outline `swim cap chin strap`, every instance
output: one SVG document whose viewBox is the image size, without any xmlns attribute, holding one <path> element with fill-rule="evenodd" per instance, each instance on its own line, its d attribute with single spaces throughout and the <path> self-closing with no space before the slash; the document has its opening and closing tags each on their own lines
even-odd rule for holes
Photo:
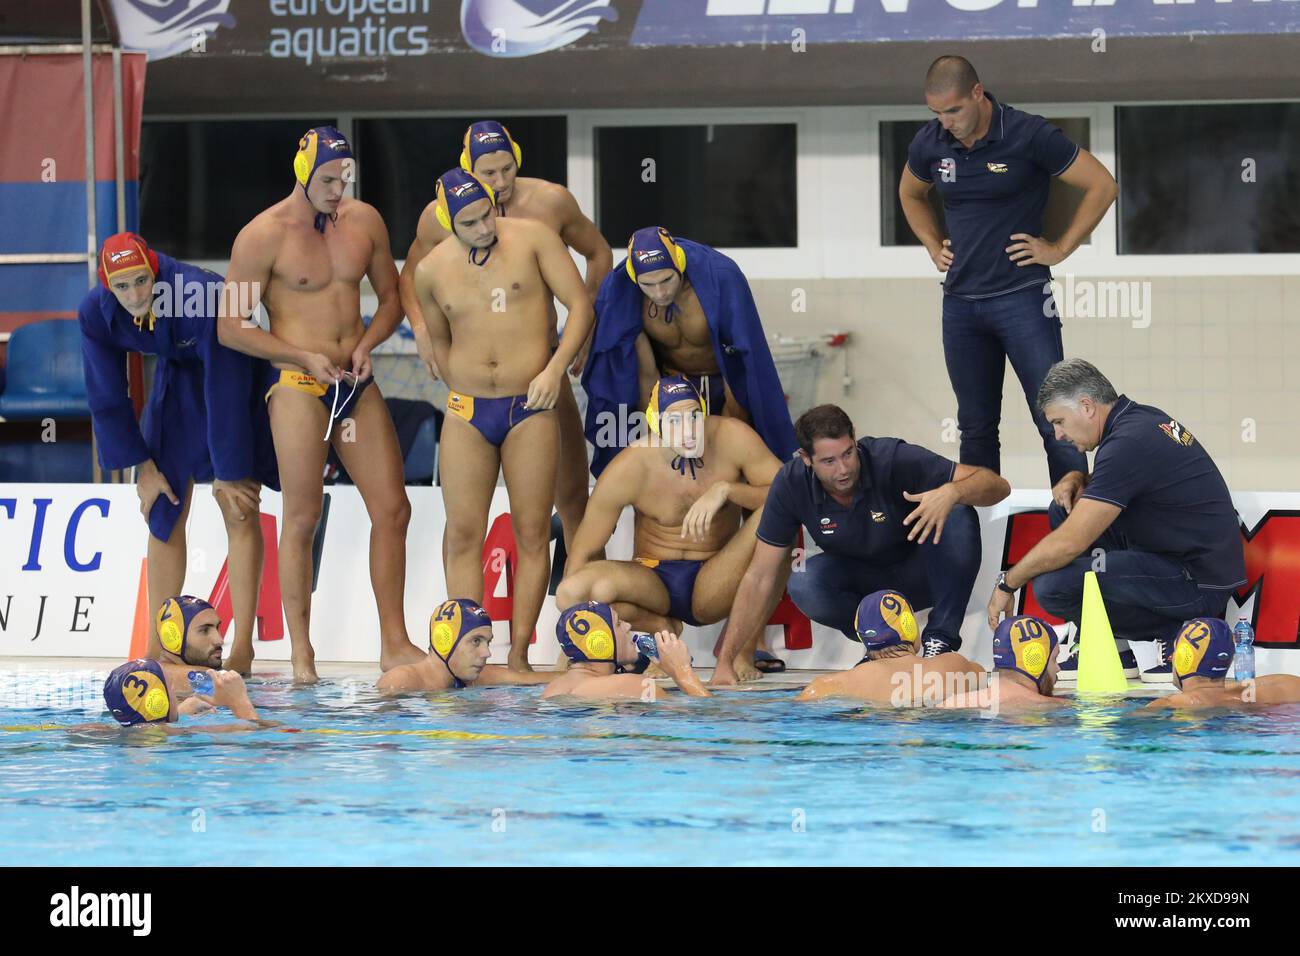
<svg viewBox="0 0 1300 956">
<path fill-rule="evenodd" d="M 699 406 L 701 414 L 701 423 L 707 419 L 707 405 L 694 385 L 683 376 L 677 375 L 659 379 L 654 387 L 646 413 L 647 424 L 654 433 L 662 437 L 661 415 L 672 404 L 689 400 L 695 401 Z M 692 480 L 696 480 L 696 468 L 704 466 L 703 457 L 689 458 L 680 454 L 672 459 L 670 466 L 684 476 L 689 466 Z"/>
<path fill-rule="evenodd" d="M 436 221 L 446 230 L 455 235 L 454 219 L 465 206 L 485 198 L 496 208 L 496 196 L 491 187 L 469 171 L 454 167 L 436 180 L 434 209 Z M 493 241 L 482 250 L 470 246 L 467 261 L 481 267 L 485 265 L 500 238 L 494 235 Z M 483 253 L 481 261 L 475 257 L 478 251 Z"/>
<path fill-rule="evenodd" d="M 295 176 L 309 201 L 308 188 L 312 177 L 319 167 L 336 159 L 353 160 L 353 155 L 349 142 L 337 128 L 329 125 L 310 129 L 300 140 L 293 164 Z M 327 213 L 315 211 L 314 228 L 323 235 L 327 222 L 337 222 L 337 212 Z"/>
</svg>

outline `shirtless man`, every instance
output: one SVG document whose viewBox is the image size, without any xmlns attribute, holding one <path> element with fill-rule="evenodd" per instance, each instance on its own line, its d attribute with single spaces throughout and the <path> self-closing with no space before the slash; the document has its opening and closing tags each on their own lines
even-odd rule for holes
<svg viewBox="0 0 1300 956">
<path fill-rule="evenodd" d="M 434 691 L 503 684 L 545 684 L 555 675 L 551 673 L 517 672 L 501 666 L 488 664 L 493 623 L 486 611 L 474 602 L 462 599 L 452 599 L 441 603 L 430 618 L 430 647 L 428 656 L 419 663 L 398 666 L 382 675 L 375 686 L 385 692 Z"/>
<path fill-rule="evenodd" d="M 471 123 L 465 134 L 460 160 L 461 168 L 475 175 L 496 193 L 497 216 L 537 220 L 552 228 L 567 246 L 586 259 L 585 284 L 592 303 L 612 264 L 612 251 L 594 223 L 583 214 L 574 197 L 565 187 L 542 179 L 519 176 L 523 151 L 504 126 L 495 120 Z M 562 377 L 560 394 L 556 407 L 561 440 L 555 488 L 555 506 L 561 520 L 567 549 L 583 517 L 588 495 L 587 451 L 582 422 L 568 375 Z M 407 254 L 399 280 L 401 300 L 414 332 L 419 353 L 432 376 L 439 377 L 436 363 L 415 290 L 414 277 L 416 266 L 437 245 L 452 235 L 438 221 L 435 201 L 428 204 L 419 218 L 416 235 Z M 580 375 L 590 341 L 588 335 L 570 373 Z M 557 345 L 556 318 L 553 302 L 549 302 L 551 347 Z"/>
<path fill-rule="evenodd" d="M 862 661 L 849 671 L 821 676 L 813 680 L 796 699 L 801 701 L 831 698 L 849 698 L 896 707 L 935 707 L 955 692 L 975 690 L 982 686 L 986 675 L 983 668 L 954 651 L 927 658 L 918 656 L 919 631 L 910 604 L 897 591 L 883 590 L 863 597 L 855 616 L 854 627 L 858 638 L 868 650 Z"/>
<path fill-rule="evenodd" d="M 157 613 L 155 624 L 162 652 L 156 658 L 162 666 L 170 690 L 179 700 L 188 697 L 195 690 L 190 675 L 197 670 L 211 680 L 211 672 L 221 670 L 224 638 L 221 632 L 219 615 L 209 602 L 195 596 L 177 595 L 166 599 Z"/>
<path fill-rule="evenodd" d="M 642 655 L 634 639 L 630 625 L 607 603 L 583 602 L 566 609 L 556 625 L 557 638 L 570 664 L 569 669 L 555 678 L 542 695 L 543 699 L 560 696 L 606 699 L 635 699 L 649 702 L 664 699 L 667 695 L 652 678 L 636 673 L 625 673 L 624 667 L 636 664 Z M 658 663 L 681 691 L 692 697 L 712 696 L 694 672 L 686 645 L 670 632 L 661 631 L 653 637 Z"/>
<path fill-rule="evenodd" d="M 309 683 L 317 681 L 309 629 L 312 567 L 311 548 L 322 509 L 324 468 L 330 440 L 364 500 L 372 526 L 369 550 L 371 580 L 379 613 L 382 669 L 423 658 L 423 653 L 409 640 L 404 621 L 405 539 L 411 509 L 404 489 L 402 456 L 394 428 L 379 389 L 372 387 L 370 351 L 392 333 L 401 318 L 396 271 L 383 221 L 373 206 L 344 196 L 345 183 L 352 180 L 352 149 L 337 129 L 320 126 L 302 137 L 294 163 L 297 184 L 290 195 L 254 218 L 235 238 L 227 280 L 230 289 L 250 288 L 261 294 L 272 324 L 269 333 L 247 319 L 258 297 L 225 295 L 218 328 L 221 344 L 274 363 L 266 394 L 283 495 L 283 522 L 279 550 L 282 597 L 291 638 L 294 681 Z M 367 275 L 380 302 L 368 330 L 360 319 L 360 282 Z M 251 306 L 235 306 L 251 298 Z"/>
<path fill-rule="evenodd" d="M 206 695 L 194 695 L 181 702 L 170 688 L 160 663 L 149 659 L 136 659 L 120 665 L 108 675 L 102 692 L 106 706 L 121 728 L 144 726 L 159 726 L 168 734 L 194 732 L 211 733 L 257 729 L 270 723 L 261 721 L 247 694 L 245 683 L 240 675 L 231 671 L 214 671 L 212 691 Z M 210 713 L 219 708 L 228 709 L 234 716 L 249 723 L 180 728 L 170 727 L 180 718 Z M 69 732 L 102 730 L 106 725 L 91 724 L 68 727 Z"/>
<path fill-rule="evenodd" d="M 726 414 L 747 423 L 751 421 L 746 409 L 740 405 L 725 383 L 713 345 L 709 324 L 695 291 L 685 274 L 685 255 L 668 234 L 657 227 L 649 227 L 634 234 L 630 242 L 627 270 L 643 294 L 641 304 L 642 333 L 637 338 L 638 380 L 643 404 L 649 401 L 651 389 L 661 376 L 682 376 L 692 383 L 704 398 L 706 411 L 714 415 Z M 660 260 L 658 247 L 663 247 L 667 258 Z"/>
<path fill-rule="evenodd" d="M 528 646 L 549 582 L 549 547 L 559 432 L 555 410 L 565 375 L 590 331 L 594 312 L 583 283 L 561 238 L 546 225 L 529 219 L 497 219 L 493 191 L 470 173 L 456 167 L 439 178 L 436 187 L 436 217 L 455 237 L 436 246 L 415 268 L 415 291 L 437 364 L 451 390 L 442 435 L 442 485 L 447 517 L 444 544 L 447 591 L 481 602 L 484 594 L 482 551 L 498 471 L 504 472 L 517 551 L 509 668 L 528 671 Z M 550 347 L 552 298 L 558 298 L 569 311 L 565 332 L 556 351 Z"/>
<path fill-rule="evenodd" d="M 598 327 L 582 382 L 588 394 L 587 435 L 595 447 L 591 470 L 598 478 L 608 463 L 630 440 L 626 431 L 609 439 L 607 420 L 626 420 L 628 409 L 645 407 L 655 383 L 662 376 L 683 375 L 698 389 L 710 415 L 724 414 L 750 424 L 777 458 L 784 461 L 797 447 L 785 398 L 747 280 L 734 261 L 707 246 L 671 236 L 665 228 L 654 226 L 637 230 L 631 238 L 623 268 L 606 277 L 597 300 Z"/>
<path fill-rule="evenodd" d="M 657 381 L 645 413 L 651 433 L 618 454 L 597 482 L 556 596 L 561 608 L 587 600 L 609 603 L 638 630 L 651 633 L 664 630 L 680 633 L 683 624 L 713 624 L 728 615 L 738 583 L 754 552 L 756 531 L 769 486 L 781 465 L 751 428 L 738 420 L 708 415 L 696 387 L 680 376 Z M 600 560 L 625 506 L 631 505 L 635 513 L 635 560 Z M 754 678 L 753 639 L 734 653 L 734 666 Z M 742 521 L 742 509 L 753 512 Z"/>
<path fill-rule="evenodd" d="M 1058 638 L 1055 630 L 1047 623 L 1031 616 L 1021 615 L 1004 619 L 995 631 L 993 642 L 994 672 L 987 687 L 977 690 L 963 691 L 950 696 L 939 705 L 944 709 L 975 708 L 994 712 L 1049 709 L 1067 706 L 1066 701 L 1052 696 L 1059 667 L 1057 658 Z"/>
<path fill-rule="evenodd" d="M 1249 681 L 1226 684 L 1226 677 L 1235 653 L 1233 634 L 1225 621 L 1217 618 L 1200 617 L 1186 621 L 1176 638 L 1172 660 L 1173 681 L 1179 692 L 1156 700 L 1147 705 L 1147 709 L 1202 709 L 1213 708 L 1241 710 L 1251 705 L 1274 705 L 1300 702 L 1300 677 L 1283 674 L 1262 676 Z"/>
</svg>

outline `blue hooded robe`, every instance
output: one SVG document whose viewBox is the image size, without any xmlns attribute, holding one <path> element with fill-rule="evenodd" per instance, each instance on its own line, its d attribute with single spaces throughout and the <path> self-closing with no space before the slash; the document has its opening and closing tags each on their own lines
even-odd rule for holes
<svg viewBox="0 0 1300 956">
<path fill-rule="evenodd" d="M 101 467 L 107 470 L 126 469 L 152 458 L 182 504 L 188 482 L 253 479 L 274 490 L 280 487 L 266 408 L 259 391 L 266 363 L 220 345 L 217 338 L 216 296 L 206 293 L 209 288 L 220 288 L 221 276 L 157 253 L 159 268 L 155 281 L 155 307 L 161 295 L 172 295 L 162 285 L 183 293 L 150 328 L 146 319 L 141 327 L 110 291 L 99 284 L 87 293 L 78 311 L 86 386 Z M 130 351 L 157 355 L 153 384 L 139 425 L 128 393 L 127 356 Z M 160 494 L 147 517 L 152 536 L 168 541 L 182 510 Z M 186 290 L 203 289 L 204 296 L 184 296 Z"/>
<path fill-rule="evenodd" d="M 724 254 L 694 241 L 677 238 L 675 242 L 686 254 L 686 271 L 708 322 L 718 366 L 733 395 L 749 415 L 755 430 L 779 461 L 788 461 L 797 446 L 783 387 L 779 379 L 748 283 L 737 264 Z M 627 274 L 624 259 L 604 278 L 596 302 L 597 325 L 594 340 L 581 379 L 588 398 L 585 422 L 585 436 L 595 447 L 590 471 L 597 478 L 614 456 L 629 443 L 631 413 L 641 410 L 636 340 L 643 330 L 642 312 L 643 293 Z M 596 440 L 602 429 L 608 439 L 611 422 L 618 424 L 615 447 L 602 447 Z"/>
</svg>

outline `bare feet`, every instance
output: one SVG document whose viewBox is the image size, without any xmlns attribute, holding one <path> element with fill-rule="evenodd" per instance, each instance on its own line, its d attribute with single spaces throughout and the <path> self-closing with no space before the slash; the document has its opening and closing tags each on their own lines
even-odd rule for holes
<svg viewBox="0 0 1300 956">
<path fill-rule="evenodd" d="M 231 653 L 224 663 L 222 669 L 240 674 L 240 676 L 246 678 L 251 675 L 252 664 L 255 656 L 251 643 L 246 648 L 237 646 L 233 648 Z"/>
<path fill-rule="evenodd" d="M 416 664 L 426 659 L 427 653 L 421 650 L 408 639 L 405 639 L 391 647 L 386 647 L 381 650 L 380 666 L 383 673 L 396 666 L 407 664 Z"/>
<path fill-rule="evenodd" d="M 509 670 L 522 673 L 529 672 L 533 670 L 527 658 L 527 652 L 526 648 L 522 655 L 517 656 L 512 650 L 508 658 L 508 666 Z"/>
<path fill-rule="evenodd" d="M 737 677 L 732 668 L 719 661 L 716 665 L 709 682 L 710 686 L 734 686 L 738 681 Z"/>
<path fill-rule="evenodd" d="M 736 655 L 733 661 L 733 670 L 738 681 L 742 683 L 756 681 L 762 679 L 762 673 L 754 666 L 753 655 Z"/>
<path fill-rule="evenodd" d="M 294 651 L 292 657 L 293 680 L 295 684 L 309 685 L 317 683 L 319 679 L 314 664 L 314 651 L 308 650 L 301 653 Z"/>
</svg>

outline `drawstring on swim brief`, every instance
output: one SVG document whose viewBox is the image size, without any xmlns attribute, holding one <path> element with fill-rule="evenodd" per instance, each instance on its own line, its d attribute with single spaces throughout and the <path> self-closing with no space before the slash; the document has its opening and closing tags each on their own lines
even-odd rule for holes
<svg viewBox="0 0 1300 956">
<path fill-rule="evenodd" d="M 340 408 L 339 395 L 341 391 L 339 382 L 334 383 L 334 396 L 332 401 L 329 425 L 323 440 L 328 442 L 332 432 L 332 427 Z M 354 375 L 352 387 L 348 397 L 343 401 L 342 405 L 344 408 L 356 392 L 360 381 L 359 377 Z"/>
</svg>

